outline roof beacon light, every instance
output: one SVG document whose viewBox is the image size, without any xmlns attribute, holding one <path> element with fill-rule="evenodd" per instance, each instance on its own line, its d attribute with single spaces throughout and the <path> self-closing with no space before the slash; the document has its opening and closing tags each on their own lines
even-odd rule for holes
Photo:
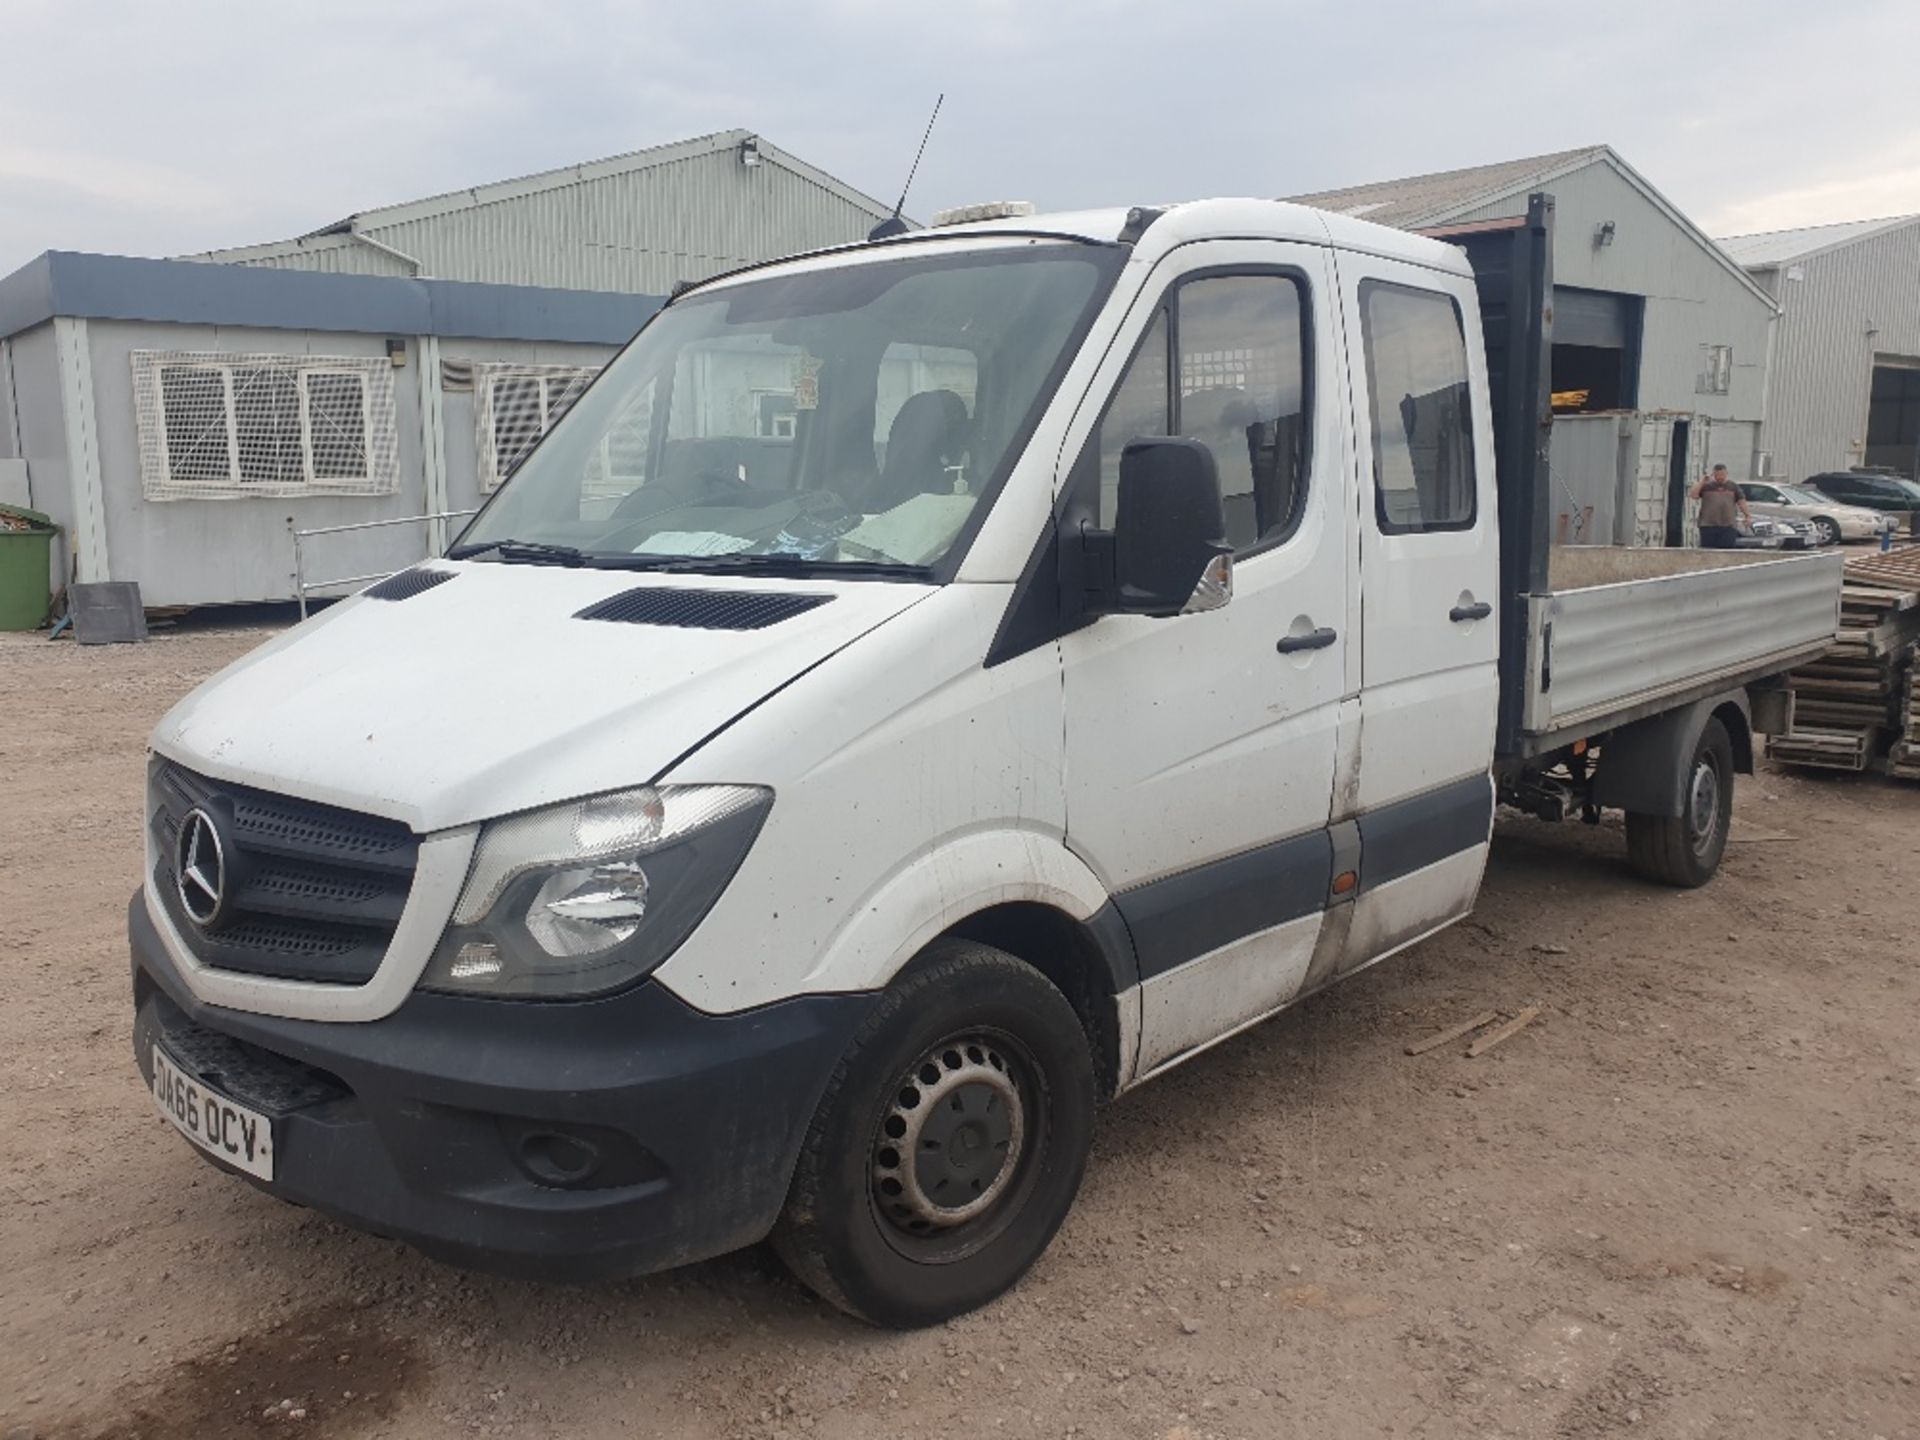
<svg viewBox="0 0 1920 1440">
<path fill-rule="evenodd" d="M 1035 206 L 1029 201 L 998 201 L 981 203 L 940 210 L 933 216 L 931 224 L 934 228 L 1030 216 L 1035 213 Z"/>
</svg>

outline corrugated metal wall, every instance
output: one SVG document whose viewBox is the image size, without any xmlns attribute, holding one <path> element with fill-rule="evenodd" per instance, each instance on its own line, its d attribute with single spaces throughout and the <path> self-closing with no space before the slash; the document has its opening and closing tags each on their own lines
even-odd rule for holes
<svg viewBox="0 0 1920 1440">
<path fill-rule="evenodd" d="M 1558 285 L 1645 296 L 1639 409 L 1707 414 L 1718 420 L 1758 422 L 1763 414 L 1770 308 L 1707 250 L 1608 165 L 1599 162 L 1542 186 L 1556 198 L 1555 280 Z M 1734 365 L 1730 394 L 1697 394 L 1701 344 L 1731 345 Z M 1465 214 L 1458 223 L 1525 214 L 1524 195 Z M 1594 245 L 1595 228 L 1610 219 L 1616 225 L 1612 244 Z M 1750 455 L 1733 468 L 1744 475 Z"/>
<path fill-rule="evenodd" d="M 1627 505 L 1631 503 L 1629 486 L 1623 478 L 1634 421 L 1632 416 L 1608 413 L 1555 416 L 1551 430 L 1550 466 L 1553 543 L 1582 545 L 1628 543 L 1632 539 L 1630 517 L 1624 527 L 1628 534 L 1621 536 L 1622 490 L 1628 489 Z"/>
<path fill-rule="evenodd" d="M 1859 462 L 1866 437 L 1871 379 L 1876 355 L 1920 358 L 1920 224 L 1913 224 L 1801 262 L 1802 280 L 1787 279 L 1784 270 L 1766 278 L 1783 304 L 1762 446 L 1773 453 L 1775 474 L 1791 480 Z"/>
<path fill-rule="evenodd" d="M 593 175 L 446 213 L 381 225 L 377 211 L 367 216 L 362 233 L 421 261 L 423 274 L 434 278 L 599 291 L 664 295 L 680 280 L 697 280 L 748 263 L 864 238 L 876 222 L 875 214 L 764 153 L 758 166 L 744 166 L 731 148 L 626 171 Z M 404 276 L 408 268 L 396 258 L 348 237 L 326 236 L 283 254 L 232 257 L 233 263 Z"/>
<path fill-rule="evenodd" d="M 269 253 L 232 259 L 225 262 L 250 267 L 408 278 L 413 273 L 410 267 L 396 257 L 346 236 L 324 236 L 301 244 L 285 253 Z"/>
</svg>

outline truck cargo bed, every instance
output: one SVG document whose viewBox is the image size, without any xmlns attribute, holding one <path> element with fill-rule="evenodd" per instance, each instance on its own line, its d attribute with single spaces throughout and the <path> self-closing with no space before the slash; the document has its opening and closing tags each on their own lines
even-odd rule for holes
<svg viewBox="0 0 1920 1440">
<path fill-rule="evenodd" d="M 1548 591 L 1526 596 L 1527 640 L 1523 726 L 1528 752 L 1550 748 L 1757 678 L 1782 672 L 1831 645 L 1838 626 L 1842 556 L 1838 550 L 1812 554 L 1593 547 L 1555 547 L 1548 561 Z"/>
</svg>

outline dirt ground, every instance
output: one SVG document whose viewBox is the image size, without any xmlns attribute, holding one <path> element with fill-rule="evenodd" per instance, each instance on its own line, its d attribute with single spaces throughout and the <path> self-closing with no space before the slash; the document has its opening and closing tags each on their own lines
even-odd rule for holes
<svg viewBox="0 0 1920 1440">
<path fill-rule="evenodd" d="M 1664 893 L 1626 874 L 1618 830 L 1503 818 L 1476 918 L 1213 1052 L 1107 1110 L 1080 1203 L 1034 1274 L 987 1311 L 911 1336 L 866 1330 L 808 1296 L 760 1251 L 619 1286 L 568 1289 L 469 1275 L 278 1202 L 204 1164 L 159 1118 L 132 1065 L 123 923 L 138 869 L 143 736 L 173 699 L 267 631 L 162 632 L 141 649 L 0 639 L 0 1437 L 51 1440 L 493 1435 L 860 1440 L 965 1436 L 1240 1437 L 1920 1437 L 1920 788 L 1769 773 L 1741 783 L 1735 841 L 1720 879 L 1701 893 Z M 1532 1004 L 1543 1016 L 1490 1056 L 1468 1060 L 1457 1043 L 1411 1058 L 1404 1046 L 1478 1012 Z"/>
</svg>

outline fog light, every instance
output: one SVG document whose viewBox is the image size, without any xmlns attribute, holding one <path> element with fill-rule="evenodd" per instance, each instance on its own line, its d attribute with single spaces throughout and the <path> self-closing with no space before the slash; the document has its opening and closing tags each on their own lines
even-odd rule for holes
<svg viewBox="0 0 1920 1440">
<path fill-rule="evenodd" d="M 619 1130 L 600 1126 L 560 1125 L 553 1122 L 504 1116 L 497 1119 L 508 1154 L 519 1173 L 540 1186 L 566 1190 L 608 1190 L 663 1180 L 667 1171 L 659 1158 Z"/>
<path fill-rule="evenodd" d="M 602 1162 L 598 1147 L 581 1137 L 556 1131 L 535 1131 L 522 1136 L 519 1143 L 519 1157 L 522 1168 L 539 1183 L 562 1188 L 580 1186 L 591 1180 Z"/>
</svg>

